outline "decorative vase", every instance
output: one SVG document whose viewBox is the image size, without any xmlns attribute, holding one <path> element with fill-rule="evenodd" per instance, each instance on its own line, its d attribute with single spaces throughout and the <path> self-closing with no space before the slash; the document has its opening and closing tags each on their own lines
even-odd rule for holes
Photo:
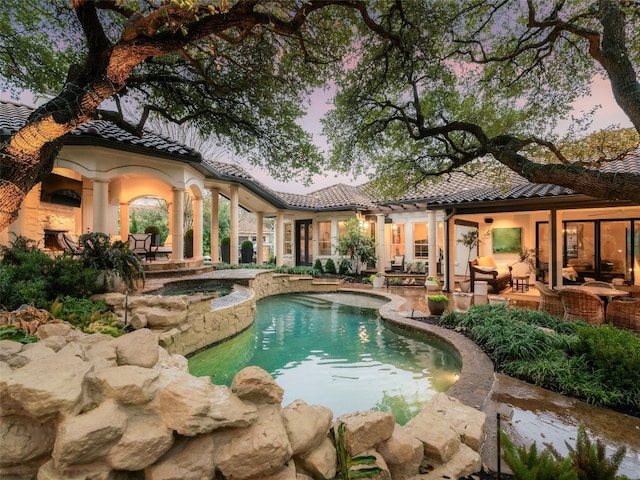
<svg viewBox="0 0 640 480">
<path fill-rule="evenodd" d="M 504 296 L 490 295 L 487 297 L 490 305 L 509 305 L 509 298 Z"/>
<path fill-rule="evenodd" d="M 453 292 L 454 306 L 454 310 L 457 312 L 465 312 L 470 308 L 472 297 L 473 299 L 473 294 L 468 292 Z"/>
<path fill-rule="evenodd" d="M 470 280 L 464 280 L 466 281 L 462 281 L 459 283 L 461 291 L 465 293 L 469 292 L 470 290 Z"/>
<path fill-rule="evenodd" d="M 445 312 L 448 302 L 446 301 L 435 301 L 427 297 L 427 305 L 431 316 L 441 316 Z"/>
<path fill-rule="evenodd" d="M 374 276 L 373 279 L 372 284 L 374 288 L 380 288 L 384 287 L 385 279 L 385 277 L 383 276 Z"/>
</svg>

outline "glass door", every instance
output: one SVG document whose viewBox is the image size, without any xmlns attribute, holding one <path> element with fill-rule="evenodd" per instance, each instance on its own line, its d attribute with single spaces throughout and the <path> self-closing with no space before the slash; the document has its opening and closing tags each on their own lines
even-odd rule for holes
<svg viewBox="0 0 640 480">
<path fill-rule="evenodd" d="M 300 220 L 296 221 L 296 266 L 312 266 L 313 258 L 312 249 L 313 233 L 312 220 Z"/>
</svg>

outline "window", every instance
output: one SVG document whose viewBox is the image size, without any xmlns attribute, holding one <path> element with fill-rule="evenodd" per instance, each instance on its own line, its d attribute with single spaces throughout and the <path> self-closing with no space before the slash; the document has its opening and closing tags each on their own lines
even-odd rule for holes
<svg viewBox="0 0 640 480">
<path fill-rule="evenodd" d="M 347 232 L 346 221 L 339 221 L 338 224 L 338 238 L 341 238 L 347 235 Z"/>
<path fill-rule="evenodd" d="M 415 223 L 413 225 L 414 259 L 428 259 L 428 225 L 424 223 Z"/>
<path fill-rule="evenodd" d="M 284 226 L 284 255 L 292 255 L 292 247 L 293 243 L 292 232 L 292 224 L 287 222 Z"/>
<path fill-rule="evenodd" d="M 320 221 L 317 226 L 318 230 L 318 235 L 319 255 L 331 255 L 331 221 Z"/>
<path fill-rule="evenodd" d="M 391 224 L 391 235 L 390 256 L 392 257 L 396 255 L 405 255 L 405 237 L 404 224 Z"/>
<path fill-rule="evenodd" d="M 593 276 L 595 269 L 595 226 L 594 222 L 566 222 L 564 225 L 564 266 L 572 267 L 579 273 L 588 273 Z"/>
</svg>

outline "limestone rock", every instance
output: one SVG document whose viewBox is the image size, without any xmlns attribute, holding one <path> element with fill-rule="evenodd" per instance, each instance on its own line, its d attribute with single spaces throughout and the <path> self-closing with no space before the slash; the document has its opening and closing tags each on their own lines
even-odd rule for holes
<svg viewBox="0 0 640 480">
<path fill-rule="evenodd" d="M 267 403 L 272 404 L 280 404 L 284 393 L 283 389 L 276 383 L 269 373 L 257 366 L 249 366 L 237 373 L 232 382 L 231 389 L 239 398 L 250 401 L 257 404 Z"/>
<path fill-rule="evenodd" d="M 56 336 L 61 336 L 69 340 L 69 336 L 74 329 L 70 324 L 63 322 L 58 323 L 50 323 L 42 325 L 38 327 L 36 334 L 40 339 L 45 339 L 49 337 Z"/>
<path fill-rule="evenodd" d="M 218 431 L 213 434 L 215 444 L 221 447 L 216 450 L 215 464 L 226 478 L 232 480 L 242 480 L 258 475 L 270 475 L 281 470 L 292 456 L 292 452 L 278 407 L 270 405 L 265 405 L 259 408 L 259 414 L 255 423 L 248 427 L 242 429 Z"/>
<path fill-rule="evenodd" d="M 159 307 L 144 307 L 137 310 L 131 316 L 140 315 L 145 317 L 147 324 L 150 328 L 167 328 L 180 325 L 186 321 L 188 311 L 186 306 L 179 310 L 173 310 Z"/>
<path fill-rule="evenodd" d="M 163 348 L 159 348 L 159 358 L 157 366 L 161 368 L 168 369 L 176 369 L 184 372 L 188 372 L 188 360 L 184 356 L 177 354 L 170 354 Z"/>
<path fill-rule="evenodd" d="M 243 402 L 232 394 L 228 387 L 219 385 L 213 385 L 207 377 L 194 377 L 187 373 L 173 370 L 160 369 L 158 384 L 159 388 L 155 397 L 150 403 L 150 407 L 160 415 L 165 425 L 183 435 L 190 436 L 210 432 L 218 428 L 231 427 L 244 427 L 254 422 L 257 416 L 257 410 L 254 405 Z"/>
<path fill-rule="evenodd" d="M 37 480 L 118 480 L 117 474 L 107 467 L 100 465 L 94 465 L 88 466 L 84 465 L 64 470 L 57 469 L 52 459 L 41 466 L 37 475 Z"/>
<path fill-rule="evenodd" d="M 348 452 L 351 456 L 355 456 L 366 450 L 374 448 L 391 437 L 395 426 L 395 417 L 389 413 L 377 411 L 362 411 L 340 416 L 337 420 L 337 424 L 343 423 L 346 425 L 345 434 L 345 446 Z"/>
<path fill-rule="evenodd" d="M 22 350 L 23 346 L 21 343 L 9 340 L 0 340 L 0 361 L 5 362 L 10 359 L 16 355 Z"/>
<path fill-rule="evenodd" d="M 146 317 L 143 313 L 139 311 L 134 311 L 128 318 L 129 323 L 133 329 L 140 329 L 145 328 L 149 325 Z"/>
<path fill-rule="evenodd" d="M 141 470 L 157 461 L 173 445 L 173 431 L 165 427 L 158 416 L 152 415 L 130 415 L 124 432 L 118 441 L 110 450 L 107 456 L 108 462 L 114 470 L 127 470 L 132 471 Z"/>
<path fill-rule="evenodd" d="M 297 474 L 295 464 L 292 460 L 280 470 L 274 473 L 267 475 L 261 474 L 251 477 L 246 480 L 297 480 Z"/>
<path fill-rule="evenodd" d="M 464 444 L 460 444 L 460 448 L 452 458 L 445 464 L 438 466 L 427 474 L 420 477 L 426 480 L 433 480 L 445 478 L 458 478 L 468 476 L 475 472 L 481 471 L 482 463 L 480 455 Z"/>
<path fill-rule="evenodd" d="M 16 354 L 6 360 L 9 365 L 15 368 L 19 368 L 24 366 L 33 361 L 41 360 L 50 357 L 56 353 L 53 349 L 38 341 L 37 343 L 27 344 Z"/>
<path fill-rule="evenodd" d="M 213 461 L 214 442 L 210 433 L 190 438 L 178 437 L 170 450 L 166 453 L 156 462 L 145 469 L 145 480 L 209 480 L 215 477 L 215 465 Z"/>
<path fill-rule="evenodd" d="M 41 422 L 28 417 L 13 415 L 3 416 L 0 426 L 0 465 L 4 466 L 22 463 L 38 458 L 50 452 L 53 448 L 55 437 L 55 427 L 53 422 Z"/>
<path fill-rule="evenodd" d="M 424 449 L 422 443 L 406 431 L 400 425 L 396 424 L 391 438 L 377 446 L 377 449 L 384 459 L 394 480 L 403 480 L 414 476 L 418 473 L 421 462 L 424 456 Z"/>
<path fill-rule="evenodd" d="M 52 455 L 56 468 L 64 470 L 73 465 L 86 464 L 105 458 L 110 449 L 123 435 L 127 421 L 127 417 L 113 401 L 106 401 L 94 409 L 80 415 L 66 418 L 59 426 L 57 435 Z"/>
<path fill-rule="evenodd" d="M 149 368 L 153 367 L 158 362 L 158 342 L 157 335 L 149 329 L 141 329 L 124 335 L 113 340 L 116 346 L 117 358 L 118 365 L 132 365 Z"/>
<path fill-rule="evenodd" d="M 391 475 L 387 465 L 382 456 L 375 450 L 368 450 L 361 453 L 362 456 L 372 456 L 376 459 L 374 463 L 370 464 L 355 465 L 350 468 L 349 472 L 356 472 L 360 470 L 365 470 L 371 468 L 376 467 L 380 468 L 380 472 L 367 478 L 370 478 L 376 480 L 391 480 Z"/>
<path fill-rule="evenodd" d="M 44 339 L 39 342 L 57 352 L 61 349 L 67 344 L 67 340 L 63 336 L 59 335 L 53 335 Z"/>
<path fill-rule="evenodd" d="M 63 413 L 72 413 L 82 406 L 83 396 L 83 378 L 92 370 L 92 366 L 78 358 L 62 363 L 57 362 L 54 356 L 49 359 L 32 362 L 19 369 L 14 370 L 6 380 L 7 399 L 3 397 L 3 414 L 24 412 L 33 418 L 42 419 Z"/>
<path fill-rule="evenodd" d="M 302 400 L 296 400 L 284 408 L 281 413 L 288 436 L 294 455 L 302 453 L 307 451 L 319 444 L 327 435 L 333 418 L 333 414 L 329 408 L 321 406 L 310 406 Z"/>
<path fill-rule="evenodd" d="M 319 444 L 311 450 L 295 457 L 302 468 L 314 478 L 319 478 L 330 479 L 335 477 L 338 468 L 337 455 L 335 447 L 329 436 L 325 436 Z"/>
<path fill-rule="evenodd" d="M 433 415 L 429 412 L 423 410 L 406 424 L 404 428 L 413 436 L 422 442 L 427 459 L 433 464 L 441 464 L 447 462 L 457 451 L 461 444 L 459 435 L 453 430 L 447 420 L 439 415 Z"/>
<path fill-rule="evenodd" d="M 458 400 L 443 393 L 436 393 L 423 409 L 427 412 L 431 412 L 432 415 L 439 415 L 447 420 L 453 429 L 460 437 L 462 442 L 474 450 L 479 452 L 484 440 L 484 428 L 486 420 L 486 414 L 483 412 L 468 406 Z"/>
<path fill-rule="evenodd" d="M 154 396 L 158 386 L 153 383 L 158 377 L 159 373 L 157 370 L 130 365 L 106 368 L 99 371 L 96 376 L 102 387 L 106 396 L 114 399 L 123 404 L 141 404 L 149 402 Z"/>
</svg>

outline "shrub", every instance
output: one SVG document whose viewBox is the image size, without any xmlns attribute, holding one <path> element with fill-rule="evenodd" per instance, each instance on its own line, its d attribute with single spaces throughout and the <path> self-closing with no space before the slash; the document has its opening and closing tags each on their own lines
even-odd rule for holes
<svg viewBox="0 0 640 480">
<path fill-rule="evenodd" d="M 579 425 L 577 438 L 575 448 L 566 443 L 571 461 L 577 472 L 578 480 L 612 480 L 616 479 L 616 474 L 624 457 L 627 449 L 622 445 L 610 458 L 606 458 L 605 445 L 598 438 L 595 445 L 593 444 L 587 434 L 583 425 Z"/>
<path fill-rule="evenodd" d="M 154 235 L 158 235 L 160 234 L 160 230 L 157 226 L 153 225 L 149 225 L 145 227 L 144 232 L 144 233 Z"/>
<path fill-rule="evenodd" d="M 350 259 L 345 257 L 342 257 L 339 264 L 338 272 L 340 275 L 345 276 L 350 274 L 352 269 L 352 265 Z"/>
<path fill-rule="evenodd" d="M 86 333 L 104 333 L 116 337 L 125 333 L 125 325 L 119 320 L 117 316 L 108 310 L 105 301 L 93 301 L 89 299 L 76 298 L 68 296 L 64 296 L 57 299 L 52 303 L 51 308 L 52 315 L 57 318 L 66 321 Z"/>
<path fill-rule="evenodd" d="M 253 250 L 253 242 L 249 240 L 246 240 L 241 243 L 241 249 L 246 250 Z"/>
<path fill-rule="evenodd" d="M 230 237 L 226 236 L 220 240 L 220 246 L 229 246 L 230 244 Z"/>
<path fill-rule="evenodd" d="M 325 269 L 326 273 L 331 274 L 336 274 L 337 272 L 336 266 L 335 263 L 332 258 L 328 258 L 325 264 Z"/>
<path fill-rule="evenodd" d="M 524 447 L 520 447 L 516 448 L 504 432 L 500 432 L 501 437 L 504 448 L 504 459 L 511 469 L 515 480 L 578 480 L 577 472 L 572 464 L 571 459 L 567 458 L 562 460 L 557 459 L 552 450 L 548 447 L 539 454 L 535 442 L 528 449 Z"/>
<path fill-rule="evenodd" d="M 324 270 L 320 259 L 316 259 L 314 263 L 314 270 L 316 270 L 321 276 L 324 272 Z"/>
</svg>

